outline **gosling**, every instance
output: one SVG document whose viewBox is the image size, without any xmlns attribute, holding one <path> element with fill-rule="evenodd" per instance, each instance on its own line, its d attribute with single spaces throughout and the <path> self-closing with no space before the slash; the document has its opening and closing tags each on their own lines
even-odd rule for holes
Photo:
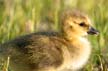
<svg viewBox="0 0 108 71">
<path fill-rule="evenodd" d="M 93 28 L 89 18 L 88 17 L 88 16 L 77 10 L 64 10 L 61 15 L 60 18 L 60 32 L 43 32 L 35 33 L 23 36 L 2 44 L 0 46 L 0 58 L 8 59 L 6 58 L 9 57 L 10 57 L 10 61 L 9 66 L 12 71 L 75 71 L 81 69 L 87 62 L 90 56 L 91 52 L 91 46 L 88 40 L 87 39 L 87 34 L 90 34 L 94 35 L 98 34 L 98 31 Z"/>
</svg>

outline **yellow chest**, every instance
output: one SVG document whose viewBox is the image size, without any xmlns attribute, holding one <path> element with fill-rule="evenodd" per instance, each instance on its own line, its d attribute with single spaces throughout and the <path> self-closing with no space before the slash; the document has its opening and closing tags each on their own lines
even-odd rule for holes
<svg viewBox="0 0 108 71">
<path fill-rule="evenodd" d="M 78 42 L 76 42 L 72 43 L 73 46 L 68 48 L 64 48 L 63 50 L 64 54 L 63 53 L 64 57 L 64 62 L 61 68 L 62 70 L 66 68 L 67 69 L 77 70 L 81 68 L 85 65 L 89 58 L 91 51 L 90 43 L 89 43 L 87 39 L 83 38 L 80 38 Z"/>
</svg>

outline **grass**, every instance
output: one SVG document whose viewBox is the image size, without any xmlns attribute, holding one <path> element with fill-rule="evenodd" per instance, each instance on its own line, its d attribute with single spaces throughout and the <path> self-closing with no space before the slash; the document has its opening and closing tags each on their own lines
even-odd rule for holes
<svg viewBox="0 0 108 71">
<path fill-rule="evenodd" d="M 51 26 L 52 30 L 56 30 L 59 28 L 58 25 L 58 15 L 60 10 L 66 7 L 70 7 L 77 8 L 86 12 L 87 12 L 93 21 L 94 25 L 99 31 L 100 32 L 99 36 L 95 37 L 96 36 L 89 36 L 90 41 L 93 46 L 93 51 L 90 59 L 88 63 L 83 70 L 86 71 L 108 71 L 108 52 L 107 54 L 108 46 L 108 11 L 107 6 L 108 8 L 108 1 L 106 0 L 98 0 L 98 2 L 94 0 L 70 0 L 70 2 L 64 2 L 61 0 L 9 0 L 11 1 L 5 0 L 0 0 L 0 43 L 4 43 L 4 42 L 14 38 L 18 36 L 34 32 L 38 32 L 37 31 L 42 29 L 40 26 L 46 25 L 42 23 L 45 22 L 49 26 L 44 29 L 50 29 Z M 3 65 L 0 66 L 1 71 L 6 71 L 4 70 L 3 69 Z M 54 22 L 53 24 L 51 23 Z M 6 65 L 5 63 L 4 66 Z M 6 68 L 7 70 L 7 67 Z"/>
</svg>

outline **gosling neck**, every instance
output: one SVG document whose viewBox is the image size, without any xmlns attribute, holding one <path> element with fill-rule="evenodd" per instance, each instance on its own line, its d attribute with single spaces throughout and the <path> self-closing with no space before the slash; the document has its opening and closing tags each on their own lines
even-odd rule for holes
<svg viewBox="0 0 108 71">
<path fill-rule="evenodd" d="M 80 36 L 74 33 L 68 33 L 62 32 L 62 36 L 67 40 L 72 42 L 73 41 L 80 41 L 82 39 L 87 39 L 87 37 L 85 36 Z"/>
</svg>

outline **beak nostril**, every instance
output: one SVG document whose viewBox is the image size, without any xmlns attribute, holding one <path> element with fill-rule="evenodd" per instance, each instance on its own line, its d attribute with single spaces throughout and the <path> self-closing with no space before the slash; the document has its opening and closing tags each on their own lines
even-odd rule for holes
<svg viewBox="0 0 108 71">
<path fill-rule="evenodd" d="M 99 31 L 98 31 L 92 27 L 90 27 L 89 31 L 86 33 L 93 35 L 98 35 L 99 33 Z"/>
</svg>

